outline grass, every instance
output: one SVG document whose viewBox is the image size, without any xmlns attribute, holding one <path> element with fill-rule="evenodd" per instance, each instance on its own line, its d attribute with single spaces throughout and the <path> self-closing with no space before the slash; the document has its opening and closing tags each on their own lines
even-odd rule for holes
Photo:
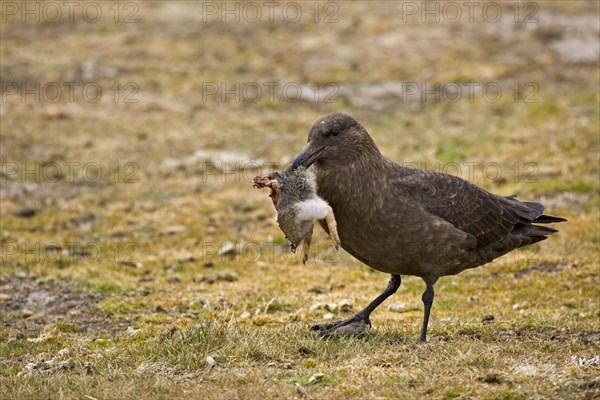
<svg viewBox="0 0 600 400">
<path fill-rule="evenodd" d="M 561 57 L 561 39 L 598 40 L 587 24 L 596 22 L 597 2 L 540 2 L 539 24 L 486 23 L 428 24 L 413 20 L 404 23 L 392 2 L 339 2 L 338 24 L 316 24 L 309 18 L 293 23 L 203 22 L 200 2 L 139 2 L 138 24 L 117 24 L 109 17 L 91 25 L 81 18 L 54 24 L 21 23 L 12 17 L 0 25 L 2 82 L 97 82 L 105 91 L 99 103 L 86 102 L 80 94 L 52 103 L 8 94 L 1 106 L 0 243 L 3 247 L 0 279 L 0 399 L 75 398 L 153 398 L 176 399 L 282 398 L 589 399 L 600 396 L 599 255 L 599 108 L 597 59 L 578 60 Z M 271 167 L 280 168 L 303 147 L 310 124 L 323 113 L 346 111 L 364 123 L 385 155 L 397 161 L 456 173 L 495 193 L 544 202 L 549 212 L 568 218 L 560 233 L 537 245 L 514 252 L 486 266 L 438 281 L 428 344 L 418 343 L 424 284 L 418 278 L 404 277 L 399 291 L 372 315 L 374 327 L 362 338 L 318 339 L 308 328 L 326 318 L 343 319 L 364 306 L 384 288 L 388 277 L 364 266 L 344 252 L 334 253 L 327 235 L 315 228 L 313 252 L 306 266 L 288 248 L 266 193 L 252 189 L 250 179 Z M 203 84 L 265 82 L 312 84 L 338 83 L 337 103 L 273 100 L 220 102 L 218 96 L 202 99 Z M 507 94 L 494 104 L 477 95 L 473 102 L 399 102 L 397 95 L 373 94 L 378 84 L 385 81 L 428 83 L 499 82 Z M 509 87 L 515 83 L 537 83 L 536 103 L 515 102 Z M 136 83 L 138 103 L 115 102 L 110 85 Z M 95 182 L 89 169 L 93 162 L 103 175 Z M 370 88 L 359 97 L 352 94 L 355 87 Z M 36 210 L 31 217 L 22 217 L 24 207 Z"/>
</svg>

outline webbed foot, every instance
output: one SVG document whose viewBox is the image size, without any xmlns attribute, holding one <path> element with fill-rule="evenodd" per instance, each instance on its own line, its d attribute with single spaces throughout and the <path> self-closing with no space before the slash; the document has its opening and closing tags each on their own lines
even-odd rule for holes
<svg viewBox="0 0 600 400">
<path fill-rule="evenodd" d="M 371 323 L 369 319 L 364 317 L 361 313 L 359 313 L 348 319 L 325 324 L 318 324 L 313 326 L 311 330 L 317 331 L 320 337 L 343 336 L 358 336 L 366 334 L 366 325 L 371 326 Z"/>
</svg>

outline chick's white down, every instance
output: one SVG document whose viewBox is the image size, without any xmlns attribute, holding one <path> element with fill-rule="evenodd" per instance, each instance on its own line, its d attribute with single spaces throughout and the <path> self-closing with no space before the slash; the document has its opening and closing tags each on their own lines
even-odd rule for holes
<svg viewBox="0 0 600 400">
<path fill-rule="evenodd" d="M 327 215 L 328 211 L 328 203 L 324 200 L 316 196 L 306 200 L 298 203 L 294 205 L 297 212 L 296 214 L 296 218 L 301 221 L 309 220 L 309 221 L 325 219 Z"/>
</svg>

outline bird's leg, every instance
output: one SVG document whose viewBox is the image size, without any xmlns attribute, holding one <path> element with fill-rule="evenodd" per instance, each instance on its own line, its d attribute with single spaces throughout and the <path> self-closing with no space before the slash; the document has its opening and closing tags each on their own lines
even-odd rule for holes
<svg viewBox="0 0 600 400">
<path fill-rule="evenodd" d="M 371 326 L 370 315 L 380 304 L 397 291 L 401 283 L 401 276 L 394 274 L 392 274 L 387 287 L 383 292 L 366 307 L 350 318 L 346 320 L 333 322 L 333 323 L 315 325 L 310 329 L 318 331 L 319 336 L 352 335 L 358 335 L 366 333 L 365 326 L 367 325 Z"/>
<path fill-rule="evenodd" d="M 434 298 L 434 292 L 433 285 L 427 284 L 426 290 L 424 292 L 422 296 L 422 300 L 424 304 L 424 317 L 421 330 L 420 339 L 421 342 L 426 342 L 426 339 L 428 324 L 430 313 Z"/>
<path fill-rule="evenodd" d="M 326 218 L 325 218 L 330 235 L 334 242 L 336 249 L 339 249 L 340 242 L 339 235 L 337 229 L 337 223 L 334 215 L 333 210 L 329 205 L 328 208 L 328 212 Z"/>
<path fill-rule="evenodd" d="M 302 261 L 304 265 L 308 259 L 309 255 L 310 247 L 311 237 L 310 237 L 303 239 L 303 252 Z"/>
</svg>

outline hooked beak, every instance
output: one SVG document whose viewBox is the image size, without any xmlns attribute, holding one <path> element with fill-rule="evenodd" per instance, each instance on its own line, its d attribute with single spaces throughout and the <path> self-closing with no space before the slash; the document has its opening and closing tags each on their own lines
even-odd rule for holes
<svg viewBox="0 0 600 400">
<path fill-rule="evenodd" d="M 318 157 L 328 146 L 313 147 L 309 142 L 304 148 L 294 159 L 291 168 L 292 171 L 296 170 L 298 167 L 302 166 L 306 168 L 310 167 L 314 163 Z"/>
</svg>

